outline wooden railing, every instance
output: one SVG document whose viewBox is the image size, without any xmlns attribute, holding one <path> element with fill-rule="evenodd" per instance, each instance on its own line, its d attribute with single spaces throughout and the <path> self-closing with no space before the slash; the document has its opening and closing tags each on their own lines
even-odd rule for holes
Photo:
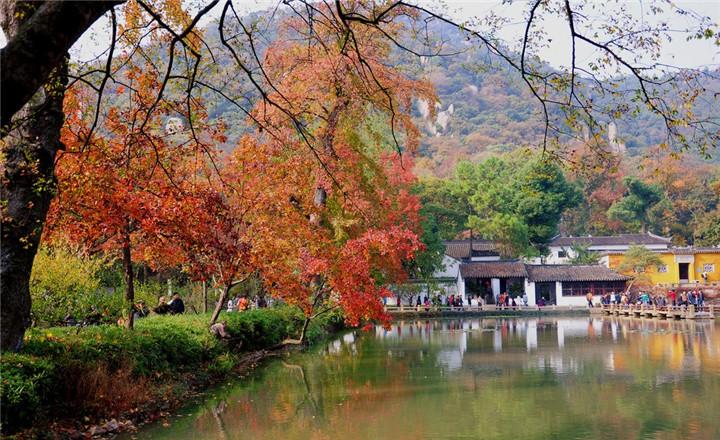
<svg viewBox="0 0 720 440">
<path fill-rule="evenodd" d="M 648 316 L 667 317 L 671 316 L 685 318 L 707 317 L 711 318 L 715 316 L 715 309 L 714 305 L 707 305 L 697 306 L 692 304 L 686 305 L 667 305 L 663 306 L 644 304 L 601 304 L 595 307 L 596 312 L 602 312 L 610 314 L 630 314 L 644 316 Z"/>
</svg>

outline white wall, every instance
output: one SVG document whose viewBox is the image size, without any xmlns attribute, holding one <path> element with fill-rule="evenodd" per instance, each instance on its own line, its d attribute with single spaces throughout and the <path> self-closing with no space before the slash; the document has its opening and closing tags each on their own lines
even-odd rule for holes
<svg viewBox="0 0 720 440">
<path fill-rule="evenodd" d="M 500 279 L 498 278 L 492 278 L 491 281 L 491 289 L 496 300 L 501 293 L 500 289 Z"/>
<path fill-rule="evenodd" d="M 556 282 L 556 304 L 559 306 L 578 306 L 582 307 L 587 305 L 587 300 L 585 296 L 570 296 L 566 297 L 562 296 L 562 282 Z"/>
<path fill-rule="evenodd" d="M 550 246 L 549 251 L 550 253 L 545 260 L 545 264 L 567 264 L 570 258 L 574 256 L 574 252 L 569 248 L 565 248 L 554 246 Z M 568 257 L 558 257 L 558 252 L 563 251 L 563 250 L 567 253 Z"/>
<path fill-rule="evenodd" d="M 456 294 L 459 295 L 465 300 L 466 297 L 465 286 L 464 278 L 462 276 L 458 275 L 456 284 L 457 288 Z"/>
<path fill-rule="evenodd" d="M 500 261 L 501 257 L 498 255 L 495 256 L 489 256 L 475 257 L 471 257 L 471 261 L 475 262 L 480 261 Z"/>
<path fill-rule="evenodd" d="M 571 258 L 575 256 L 575 252 L 569 247 L 550 246 L 549 249 L 550 255 L 545 260 L 545 264 L 568 264 Z M 628 244 L 624 244 L 620 245 L 612 245 L 592 246 L 588 247 L 588 250 L 599 253 L 611 251 L 627 251 L 631 245 Z M 641 245 L 651 250 L 663 250 L 668 249 L 668 244 L 649 244 L 647 245 Z M 564 250 L 568 256 L 562 258 L 558 256 L 558 252 Z M 536 264 L 540 264 L 540 259 L 536 258 Z"/>
<path fill-rule="evenodd" d="M 442 268 L 433 273 L 433 278 L 455 278 L 458 276 L 460 263 L 459 261 L 444 254 L 442 262 Z"/>
<path fill-rule="evenodd" d="M 535 306 L 536 304 L 536 298 L 535 283 L 533 282 L 529 282 L 527 278 L 525 278 L 525 285 L 524 289 L 526 294 L 528 298 L 528 305 L 531 306 Z"/>
</svg>

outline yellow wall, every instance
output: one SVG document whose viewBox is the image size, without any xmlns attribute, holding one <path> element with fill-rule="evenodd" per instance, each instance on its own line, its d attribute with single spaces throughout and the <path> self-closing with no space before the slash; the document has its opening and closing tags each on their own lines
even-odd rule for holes
<svg viewBox="0 0 720 440">
<path fill-rule="evenodd" d="M 708 272 L 708 283 L 715 282 L 720 282 L 720 253 L 696 253 L 694 256 L 694 262 L 689 264 L 688 282 L 702 281 L 701 273 L 704 264 L 714 264 L 714 272 Z M 658 272 L 656 267 L 650 268 L 646 273 L 653 284 L 676 284 L 680 282 L 679 273 L 679 265 L 676 261 L 676 255 L 668 252 L 659 254 L 663 264 L 667 265 L 667 272 L 663 273 Z M 609 267 L 616 270 L 622 262 L 624 257 L 623 255 L 608 255 Z"/>
</svg>

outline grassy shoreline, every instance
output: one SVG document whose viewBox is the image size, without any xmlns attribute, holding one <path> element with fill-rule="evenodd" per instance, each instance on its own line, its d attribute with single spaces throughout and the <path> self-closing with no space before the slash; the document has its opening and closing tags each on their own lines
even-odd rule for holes
<svg viewBox="0 0 720 440">
<path fill-rule="evenodd" d="M 20 433 L 19 437 L 32 437 L 41 433 L 51 437 L 71 437 L 104 420 L 129 420 L 135 423 L 152 420 L 156 414 L 169 411 L 184 403 L 193 393 L 248 367 L 267 356 L 287 338 L 296 337 L 302 325 L 302 314 L 296 309 L 282 307 L 237 313 L 223 314 L 220 319 L 226 321 L 231 340 L 219 340 L 208 331 L 209 315 L 154 316 L 137 321 L 135 330 L 129 332 L 117 326 L 105 325 L 80 329 L 63 327 L 31 330 L 26 337 L 26 345 L 20 353 L 3 353 L 0 362 L 2 405 L 2 435 Z M 308 342 L 313 343 L 326 335 L 342 328 L 342 317 L 330 314 L 312 323 L 307 335 Z"/>
</svg>

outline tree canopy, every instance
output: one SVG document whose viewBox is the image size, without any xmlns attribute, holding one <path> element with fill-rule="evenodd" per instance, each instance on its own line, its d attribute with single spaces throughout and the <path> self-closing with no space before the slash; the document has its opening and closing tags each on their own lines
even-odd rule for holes
<svg viewBox="0 0 720 440">
<path fill-rule="evenodd" d="M 610 218 L 620 220 L 630 225 L 637 230 L 645 232 L 653 219 L 657 217 L 658 211 L 661 207 L 660 203 L 665 200 L 662 189 L 659 185 L 645 182 L 638 178 L 634 177 L 626 177 L 623 181 L 624 186 L 628 189 L 623 198 L 615 202 L 610 208 L 608 212 Z"/>
<path fill-rule="evenodd" d="M 577 206 L 582 198 L 577 188 L 565 178 L 563 171 L 559 166 L 541 158 L 524 155 L 523 156 L 491 158 L 476 164 L 463 162 L 458 165 L 455 177 L 444 182 L 446 189 L 429 188 L 434 194 L 443 193 L 451 194 L 455 200 L 449 198 L 451 208 L 445 207 L 446 212 L 464 208 L 465 223 L 462 228 L 469 227 L 476 235 L 495 240 L 501 245 L 503 254 L 510 256 L 524 255 L 529 256 L 544 252 L 545 246 L 557 233 L 562 214 L 568 209 Z M 444 213 L 441 209 L 435 207 L 431 214 Z M 431 197 L 426 193 L 422 197 Z"/>
<path fill-rule="evenodd" d="M 86 177 L 87 186 L 117 192 L 99 197 L 121 218 L 104 223 L 87 208 L 78 216 L 97 226 L 86 229 L 108 237 L 108 248 L 118 233 L 110 231 L 124 221 L 123 258 L 131 267 L 134 249 L 129 230 L 144 222 L 128 221 L 128 212 L 153 224 L 154 232 L 166 224 L 148 210 L 157 208 L 149 195 L 177 194 L 174 199 L 209 194 L 228 205 L 234 190 L 226 190 L 223 172 L 226 163 L 212 129 L 206 132 L 207 98 L 220 99 L 233 109 L 248 130 L 241 142 L 248 147 L 242 160 L 263 164 L 266 176 L 277 168 L 277 178 L 302 179 L 304 193 L 282 195 L 266 203 L 292 206 L 309 215 L 308 222 L 326 248 L 305 246 L 310 269 L 310 287 L 323 285 L 321 273 L 339 263 L 315 265 L 319 259 L 342 256 L 345 245 L 366 257 L 360 289 L 346 289 L 339 302 L 348 308 L 351 321 L 378 314 L 376 298 L 385 293 L 378 285 L 397 269 L 400 260 L 417 251 L 418 200 L 410 193 L 412 156 L 419 134 L 412 117 L 413 103 L 426 102 L 430 117 L 435 115 L 436 96 L 425 82 L 402 74 L 390 61 L 397 56 L 446 57 L 458 51 L 433 33 L 435 24 L 452 27 L 488 54 L 481 65 L 515 74 L 538 107 L 541 134 L 537 144 L 547 157 L 568 160 L 565 139 L 584 137 L 603 156 L 601 120 L 643 114 L 661 121 L 667 136 L 661 147 L 678 153 L 692 148 L 704 155 L 718 144 L 717 119 L 695 111 L 694 103 L 707 98 L 702 80 L 713 72 L 669 66 L 660 60 L 659 39 L 675 36 L 668 26 L 620 10 L 599 24 L 592 16 L 593 3 L 585 0 L 554 2 L 537 0 L 528 4 L 525 30 L 516 44 L 504 44 L 495 37 L 505 21 L 488 18 L 458 23 L 441 11 L 401 1 L 315 2 L 297 0 L 285 2 L 282 14 L 268 13 L 266 21 L 238 14 L 233 0 L 208 0 L 191 4 L 177 0 L 119 0 L 115 2 L 4 2 L 0 13 L 8 44 L 0 51 L 3 96 L 0 109 L 3 165 L 2 194 L 2 349 L 19 349 L 30 314 L 29 280 L 32 264 L 56 189 L 55 166 L 58 153 L 68 149 L 97 170 L 97 183 Z M 459 187 L 473 209 L 471 222 L 519 253 L 530 253 L 546 243 L 563 211 L 578 201 L 562 175 L 548 161 L 527 166 L 521 179 L 489 163 L 485 166 L 519 195 L 510 194 L 504 187 L 490 188 L 489 195 Z M 569 65 L 558 72 L 538 58 L 538 48 L 550 42 L 541 24 L 548 15 L 564 18 L 573 50 Z M 99 58 L 87 63 L 68 62 L 67 50 L 105 13 L 110 44 Z M 719 41 L 715 26 L 702 16 L 685 31 L 691 38 Z M 198 165 L 181 183 L 211 180 L 208 192 L 190 184 L 190 190 L 176 181 L 174 165 L 183 168 Z M 183 125 L 187 145 L 159 131 L 170 116 Z M 576 59 L 575 45 L 597 49 L 598 59 L 585 66 Z M 136 99 L 134 112 L 112 110 L 121 102 Z M 367 118 L 381 121 L 382 131 L 357 124 Z M 72 142 L 60 137 L 66 114 L 70 124 L 63 134 L 74 133 Z M 97 200 L 79 191 L 75 199 L 90 205 Z M 163 141 L 184 159 L 167 158 Z M 270 27 L 281 30 L 277 40 L 266 38 Z M 141 72 L 132 73 L 137 59 L 145 59 Z M 377 254 L 387 257 L 385 274 L 377 258 Z M 101 163 L 109 158 L 126 172 Z M 474 176 L 474 184 L 485 185 L 484 176 Z M 648 14 L 658 14 L 661 8 L 650 7 Z M 82 106 L 71 106 L 78 95 Z M 74 164 L 82 174 L 84 162 Z M 391 238 L 405 243 L 393 247 Z"/>
</svg>

